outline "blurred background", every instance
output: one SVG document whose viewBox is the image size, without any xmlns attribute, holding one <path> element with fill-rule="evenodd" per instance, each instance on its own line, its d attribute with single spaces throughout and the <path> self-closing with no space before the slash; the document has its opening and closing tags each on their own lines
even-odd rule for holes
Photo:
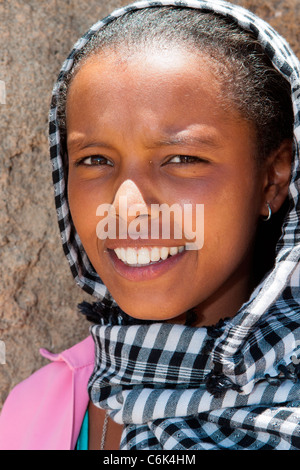
<svg viewBox="0 0 300 470">
<path fill-rule="evenodd" d="M 0 363 L 0 409 L 11 388 L 46 363 L 39 353 L 39 348 L 43 347 L 55 352 L 68 348 L 88 335 L 89 324 L 77 311 L 77 304 L 83 300 L 94 301 L 75 284 L 62 249 L 56 218 L 48 148 L 48 112 L 52 88 L 62 63 L 78 38 L 94 23 L 115 9 L 128 3 L 120 0 L 49 0 L 45 1 L 35 0 L 20 1 L 14 0 L 0 0 L 0 80 L 5 83 L 6 97 L 4 102 L 2 89 L 0 103 L 0 340 L 2 347 L 2 359 Z M 231 2 L 247 8 L 270 23 L 278 32 L 286 38 L 300 59 L 300 0 L 235 0 Z M 5 365 L 3 360 L 5 344 Z"/>
</svg>

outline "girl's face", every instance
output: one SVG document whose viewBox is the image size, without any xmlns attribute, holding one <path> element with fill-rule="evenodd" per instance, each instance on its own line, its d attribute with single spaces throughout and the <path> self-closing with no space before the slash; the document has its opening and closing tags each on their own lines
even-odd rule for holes
<svg viewBox="0 0 300 470">
<path fill-rule="evenodd" d="M 232 108 L 226 111 L 220 100 L 227 100 L 220 83 L 211 70 L 208 58 L 170 47 L 167 52 L 156 50 L 136 54 L 125 60 L 121 54 L 99 55 L 89 59 L 80 69 L 71 83 L 67 101 L 67 125 L 69 165 L 68 192 L 72 218 L 84 247 L 95 269 L 120 307 L 131 316 L 143 319 L 181 321 L 181 315 L 193 306 L 198 314 L 198 325 L 209 325 L 226 316 L 233 316 L 248 296 L 251 288 L 251 258 L 257 223 L 266 203 L 264 195 L 265 175 L 255 162 L 255 137 L 253 128 Z M 151 204 L 179 205 L 183 210 L 186 204 L 195 209 L 197 204 L 204 206 L 204 243 L 201 249 L 185 250 L 171 256 L 177 248 L 187 245 L 186 231 L 179 240 L 170 229 L 170 238 L 140 239 L 98 238 L 96 229 L 101 217 L 96 214 L 99 204 L 111 204 L 119 216 L 121 196 L 128 198 L 128 209 L 136 202 L 150 210 Z M 125 262 L 116 255 L 116 248 L 124 248 L 121 253 Z M 200 226 L 193 210 L 193 228 Z M 139 253 L 145 254 L 139 258 L 143 265 L 137 265 Z M 128 213 L 128 224 L 134 220 Z"/>
</svg>

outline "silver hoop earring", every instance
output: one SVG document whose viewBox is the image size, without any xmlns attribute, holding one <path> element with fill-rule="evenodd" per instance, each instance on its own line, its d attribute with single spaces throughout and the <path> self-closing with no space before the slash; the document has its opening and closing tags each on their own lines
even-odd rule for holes
<svg viewBox="0 0 300 470">
<path fill-rule="evenodd" d="M 268 208 L 268 214 L 267 216 L 262 218 L 263 221 L 266 222 L 270 220 L 272 215 L 272 211 L 269 203 L 266 203 L 266 204 Z"/>
</svg>

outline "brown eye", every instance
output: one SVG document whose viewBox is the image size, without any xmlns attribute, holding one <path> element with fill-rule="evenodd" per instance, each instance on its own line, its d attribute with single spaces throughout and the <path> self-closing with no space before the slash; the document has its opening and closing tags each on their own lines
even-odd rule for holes
<svg viewBox="0 0 300 470">
<path fill-rule="evenodd" d="M 113 166 L 112 162 L 111 162 L 105 157 L 101 155 L 96 155 L 87 157 L 81 159 L 79 163 L 84 165 L 91 166 L 95 166 L 106 165 Z"/>
<path fill-rule="evenodd" d="M 206 161 L 198 157 L 185 155 L 175 155 L 167 162 L 170 163 L 177 163 L 184 164 L 199 163 L 204 162 Z"/>
</svg>

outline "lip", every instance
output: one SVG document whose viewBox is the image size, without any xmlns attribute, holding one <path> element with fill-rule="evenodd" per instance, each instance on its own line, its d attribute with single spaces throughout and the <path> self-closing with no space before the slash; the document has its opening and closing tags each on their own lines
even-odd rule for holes
<svg viewBox="0 0 300 470">
<path fill-rule="evenodd" d="M 161 260 L 148 265 L 136 267 L 129 266 L 124 263 L 117 256 L 113 250 L 109 248 L 107 251 L 112 264 L 117 273 L 124 278 L 131 281 L 145 281 L 155 279 L 162 275 L 177 265 L 185 254 L 186 254 L 186 250 L 169 257 L 165 260 Z"/>
</svg>

